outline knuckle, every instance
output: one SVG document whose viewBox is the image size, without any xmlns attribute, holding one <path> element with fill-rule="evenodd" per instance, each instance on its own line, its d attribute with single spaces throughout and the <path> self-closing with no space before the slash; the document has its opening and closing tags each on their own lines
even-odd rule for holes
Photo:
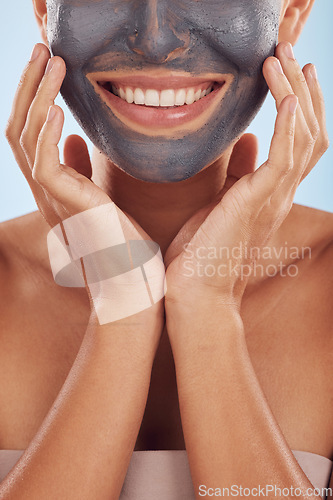
<svg viewBox="0 0 333 500">
<path fill-rule="evenodd" d="M 25 150 L 26 150 L 29 143 L 29 136 L 30 136 L 29 132 L 27 128 L 24 128 L 22 132 L 19 140 L 20 144 L 24 151 Z"/>
<path fill-rule="evenodd" d="M 51 81 L 46 77 L 48 76 L 44 76 L 37 90 L 35 98 L 38 102 L 51 104 L 53 101 L 55 97 L 55 89 L 57 89 L 57 85 L 56 82 Z"/>
<path fill-rule="evenodd" d="M 25 68 L 25 69 L 20 77 L 19 81 L 17 85 L 17 90 L 19 91 L 25 86 L 27 74 L 28 68 L 29 67 Z"/>
<path fill-rule="evenodd" d="M 312 125 L 310 130 L 312 138 L 316 141 L 318 138 L 320 134 L 320 127 L 318 121 L 315 121 Z"/>
<path fill-rule="evenodd" d="M 42 168 L 39 167 L 35 164 L 32 170 L 32 177 L 34 181 L 41 185 L 44 185 L 46 181 L 45 176 L 45 175 Z"/>
<path fill-rule="evenodd" d="M 322 146 L 325 150 L 326 152 L 330 146 L 330 142 L 329 137 L 326 131 L 323 136 Z"/>
<path fill-rule="evenodd" d="M 297 83 L 302 85 L 305 84 L 306 84 L 306 79 L 304 73 L 302 71 L 298 71 L 300 72 L 297 72 L 295 78 Z"/>
<path fill-rule="evenodd" d="M 31 172 L 33 180 L 37 182 L 38 182 L 39 174 L 39 170 L 36 166 L 35 164 Z"/>
<path fill-rule="evenodd" d="M 302 142 L 305 148 L 309 148 L 314 146 L 315 142 L 316 142 L 309 129 L 303 133 L 302 138 Z"/>
<path fill-rule="evenodd" d="M 46 139 L 43 133 L 40 133 L 40 134 L 37 140 L 37 149 L 44 149 L 47 143 Z"/>
<path fill-rule="evenodd" d="M 316 98 L 320 107 L 322 111 L 322 113 L 324 113 L 325 105 L 325 99 L 322 93 L 317 93 Z"/>
<path fill-rule="evenodd" d="M 318 148 L 321 155 L 323 155 L 328 149 L 330 145 L 330 143 L 329 138 L 327 133 L 325 130 L 325 133 L 323 133 L 321 138 L 318 144 Z"/>
<path fill-rule="evenodd" d="M 9 144 L 13 144 L 17 139 L 17 135 L 13 126 L 12 123 L 7 123 L 5 130 L 5 136 Z"/>
</svg>

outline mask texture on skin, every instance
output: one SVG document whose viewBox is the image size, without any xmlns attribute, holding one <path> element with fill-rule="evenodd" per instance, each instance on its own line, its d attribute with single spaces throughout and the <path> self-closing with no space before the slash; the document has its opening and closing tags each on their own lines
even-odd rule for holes
<svg viewBox="0 0 333 500">
<path fill-rule="evenodd" d="M 281 0 L 52 0 L 48 0 L 48 38 L 52 54 L 61 56 L 66 61 L 67 71 L 61 92 L 69 108 L 95 146 L 120 168 L 135 178 L 152 182 L 177 182 L 193 176 L 216 160 L 247 127 L 259 110 L 267 94 L 267 87 L 262 74 L 262 64 L 269 55 L 273 55 L 278 35 Z M 155 69 L 167 72 L 184 72 L 193 77 L 209 73 L 229 75 L 231 83 L 224 97 L 200 128 L 193 130 L 184 128 L 171 136 L 141 133 L 129 127 L 117 117 L 102 99 L 86 76 L 89 73 L 107 71 L 127 72 L 132 71 L 151 71 Z"/>
</svg>

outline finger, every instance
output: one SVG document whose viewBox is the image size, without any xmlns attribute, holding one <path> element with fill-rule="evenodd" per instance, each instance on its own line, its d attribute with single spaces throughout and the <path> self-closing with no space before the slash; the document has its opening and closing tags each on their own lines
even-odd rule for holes
<svg viewBox="0 0 333 500">
<path fill-rule="evenodd" d="M 76 135 L 69 135 L 66 139 L 64 146 L 64 163 L 72 168 L 89 179 L 91 179 L 92 175 L 92 169 L 90 157 L 88 148 L 86 143 L 80 136 Z"/>
<path fill-rule="evenodd" d="M 10 130 L 11 138 L 18 143 L 27 118 L 28 111 L 35 96 L 39 85 L 44 73 L 50 54 L 46 46 L 42 44 L 37 44 L 32 55 L 35 59 L 29 61 L 23 72 L 14 98 L 11 112 L 7 126 Z"/>
<path fill-rule="evenodd" d="M 60 164 L 59 151 L 58 144 L 60 140 L 64 121 L 64 115 L 62 109 L 57 106 L 51 106 L 47 115 L 47 119 L 41 131 L 38 141 L 35 162 L 32 173 L 34 180 L 40 184 L 46 192 L 65 208 L 71 216 L 73 215 L 102 204 L 110 202 L 110 198 L 100 189 L 85 177 L 69 167 Z"/>
<path fill-rule="evenodd" d="M 275 129 L 271 143 L 268 159 L 265 163 L 256 170 L 253 175 L 248 177 L 255 193 L 264 200 L 273 195 L 281 184 L 285 184 L 285 180 L 287 176 L 292 176 L 294 161 L 294 150 L 296 119 L 296 113 L 298 105 L 298 98 L 294 95 L 286 97 L 282 102 L 279 109 L 275 125 Z"/>
<path fill-rule="evenodd" d="M 303 69 L 304 74 L 307 82 L 311 97 L 315 114 L 319 125 L 319 134 L 316 141 L 311 159 L 302 177 L 302 181 L 306 177 L 329 147 L 329 141 L 326 124 L 325 105 L 323 94 L 319 83 L 315 66 L 311 64 L 307 64 Z"/>
<path fill-rule="evenodd" d="M 293 91 L 297 96 L 299 100 L 299 104 L 304 116 L 311 134 L 315 139 L 319 132 L 319 126 L 314 109 L 310 92 L 305 76 L 294 56 L 292 45 L 288 42 L 281 42 L 276 49 L 276 55 L 279 59 L 285 75 L 290 84 Z"/>
<path fill-rule="evenodd" d="M 256 136 L 248 133 L 243 135 L 233 148 L 232 154 L 229 162 L 228 169 L 228 175 L 237 179 L 242 177 L 247 174 L 254 172 L 257 166 L 258 156 L 258 141 Z"/>
<path fill-rule="evenodd" d="M 278 111 L 280 105 L 284 98 L 288 95 L 293 95 L 294 93 L 290 83 L 284 73 L 280 61 L 276 57 L 272 56 L 266 59 L 263 65 L 263 74 L 273 96 L 276 102 L 276 106 Z"/>
<path fill-rule="evenodd" d="M 44 190 L 33 180 L 30 167 L 25 153 L 20 143 L 21 134 L 26 122 L 28 112 L 44 73 L 50 53 L 47 47 L 43 44 L 36 44 L 31 55 L 30 59 L 23 72 L 17 89 L 14 98 L 10 116 L 7 123 L 6 132 L 6 137 L 13 152 L 16 161 L 27 181 L 32 192 L 38 207 L 43 215 L 45 203 L 47 204 Z"/>
<path fill-rule="evenodd" d="M 32 168 L 34 164 L 37 143 L 40 132 L 45 122 L 49 107 L 53 104 L 55 99 L 59 92 L 66 73 L 66 66 L 62 58 L 56 56 L 50 59 L 48 63 L 43 77 L 35 97 L 30 107 L 27 118 L 26 123 L 21 136 L 21 144 L 26 154 L 29 165 Z"/>
<path fill-rule="evenodd" d="M 314 145 L 314 141 L 306 120 L 304 116 L 303 111 L 300 105 L 298 104 L 296 114 L 295 145 L 294 146 L 294 165 L 298 172 L 299 178 L 300 180 L 311 157 Z M 264 64 L 264 74 L 272 94 L 276 102 L 276 106 L 278 110 L 284 98 L 289 95 L 294 95 L 292 88 L 288 80 L 284 74 L 282 67 L 278 59 L 274 57 L 269 57 Z"/>
<path fill-rule="evenodd" d="M 303 69 L 303 71 L 309 90 L 311 98 L 314 111 L 319 124 L 320 128 L 326 132 L 326 118 L 324 97 L 318 80 L 317 71 L 313 64 L 307 64 Z"/>
<path fill-rule="evenodd" d="M 278 111 L 282 102 L 286 96 L 295 94 L 290 83 L 283 71 L 280 61 L 275 57 L 272 56 L 266 59 L 263 66 L 263 73 L 270 90 L 276 103 L 276 107 Z M 307 127 L 307 123 L 304 116 L 301 106 L 298 106 L 296 118 L 297 122 L 297 129 L 303 130 Z"/>
<path fill-rule="evenodd" d="M 34 193 L 35 186 L 31 176 L 31 171 L 24 152 L 20 143 L 20 139 L 22 131 L 26 122 L 28 111 L 37 91 L 41 79 L 44 73 L 47 62 L 49 58 L 49 51 L 45 45 L 41 44 L 37 44 L 34 48 L 31 58 L 23 72 L 14 98 L 10 116 L 7 123 L 6 132 L 6 137 L 12 150 L 17 163 L 28 182 L 30 187 Z"/>
</svg>

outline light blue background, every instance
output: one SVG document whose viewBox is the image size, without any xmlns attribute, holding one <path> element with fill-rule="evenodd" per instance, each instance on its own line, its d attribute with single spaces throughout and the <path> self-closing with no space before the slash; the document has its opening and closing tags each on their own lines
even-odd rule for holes
<svg viewBox="0 0 333 500">
<path fill-rule="evenodd" d="M 0 128 L 1 132 L 0 141 L 1 172 L 0 193 L 0 222 L 36 210 L 36 205 L 27 183 L 15 161 L 3 133 L 10 111 L 14 94 L 22 71 L 28 59 L 33 46 L 36 42 L 41 41 L 39 32 L 33 15 L 32 0 L 20 0 L 6 3 L 1 10 L 2 17 L 0 35 L 0 45 L 2 49 L 2 74 L 0 80 L 0 95 L 1 105 Z M 333 79 L 332 62 L 333 32 L 332 28 L 333 14 L 333 0 L 316 0 L 313 11 L 303 34 L 295 49 L 296 56 L 302 66 L 310 61 L 316 64 L 326 103 L 329 136 L 333 141 L 333 108 L 332 85 Z M 315 168 L 298 189 L 295 201 L 301 204 L 333 212 L 333 156 L 331 147 Z M 259 137 L 260 149 L 260 163 L 266 160 L 272 134 L 275 115 L 275 108 L 272 98 L 268 98 L 262 110 L 249 129 Z M 65 109 L 66 117 L 63 137 L 73 133 L 84 135 L 59 97 L 57 103 Z M 63 139 L 60 145 L 62 150 Z"/>
</svg>

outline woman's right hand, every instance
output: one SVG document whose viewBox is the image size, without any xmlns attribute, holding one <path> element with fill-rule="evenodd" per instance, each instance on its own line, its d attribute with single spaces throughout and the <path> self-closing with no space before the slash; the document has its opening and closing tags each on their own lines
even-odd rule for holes
<svg viewBox="0 0 333 500">
<path fill-rule="evenodd" d="M 18 163 L 29 184 L 41 214 L 52 228 L 64 220 L 93 208 L 112 203 L 110 197 L 100 188 L 91 181 L 92 169 L 87 146 L 84 140 L 78 136 L 67 137 L 64 150 L 64 164 L 60 164 L 58 144 L 62 133 L 64 118 L 63 110 L 53 103 L 59 92 L 66 73 L 65 61 L 57 56 L 50 58 L 50 52 L 44 44 L 37 44 L 30 60 L 24 71 L 16 93 L 11 113 L 6 130 L 6 136 Z M 136 222 L 117 207 L 117 214 L 125 234 L 126 240 L 152 240 Z M 156 323 L 156 314 L 162 319 L 164 310 L 163 305 L 161 301 L 146 310 L 146 317 Z M 77 234 L 84 245 L 84 238 L 91 238 L 91 234 L 83 227 L 82 234 Z M 94 236 L 100 232 L 102 238 L 108 228 L 104 227 L 94 227 Z M 164 277 L 164 264 L 158 270 Z M 103 292 L 105 299 L 105 288 Z"/>
<path fill-rule="evenodd" d="M 87 147 L 83 139 L 76 136 L 70 136 L 67 140 L 64 151 L 66 164 L 69 158 L 72 162 L 72 166 L 60 164 L 58 145 L 61 136 L 64 120 L 62 108 L 54 105 L 54 101 L 59 92 L 66 73 L 65 62 L 59 57 L 50 58 L 50 53 L 46 46 L 40 43 L 34 47 L 38 55 L 34 60 L 33 55 L 23 73 L 15 96 L 11 114 L 6 129 L 6 136 L 19 166 L 28 182 L 40 212 L 51 227 L 70 216 L 96 206 L 110 202 L 110 197 L 90 181 L 91 173 L 91 166 Z"/>
</svg>

